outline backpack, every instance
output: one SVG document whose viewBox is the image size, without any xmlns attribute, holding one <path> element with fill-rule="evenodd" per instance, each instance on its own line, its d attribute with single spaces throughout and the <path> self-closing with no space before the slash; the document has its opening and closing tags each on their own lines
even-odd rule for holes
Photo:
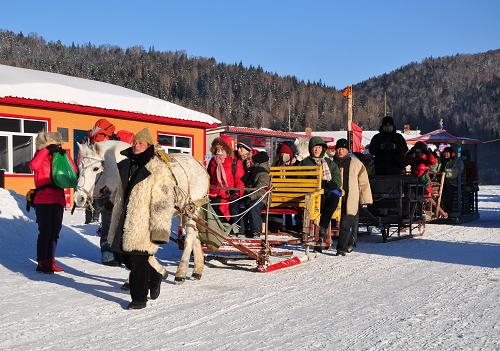
<svg viewBox="0 0 500 351">
<path fill-rule="evenodd" d="M 89 130 L 89 139 L 94 143 L 106 140 L 109 140 L 113 135 L 115 128 L 115 126 L 107 120 L 103 118 L 104 119 L 99 119 L 91 130 Z"/>
</svg>

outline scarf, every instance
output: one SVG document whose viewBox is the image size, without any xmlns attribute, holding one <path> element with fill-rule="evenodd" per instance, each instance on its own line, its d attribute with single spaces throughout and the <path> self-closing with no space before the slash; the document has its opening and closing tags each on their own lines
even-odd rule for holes
<svg viewBox="0 0 500 351">
<path fill-rule="evenodd" d="M 220 183 L 221 187 L 226 187 L 229 185 L 228 184 L 223 164 L 227 156 L 225 156 L 222 154 L 217 154 L 213 156 L 216 164 L 216 178 L 219 185 Z"/>
<path fill-rule="evenodd" d="M 328 164 L 324 158 L 313 158 L 313 159 L 317 166 L 321 165 L 322 166 L 322 170 L 323 174 L 322 175 L 322 179 L 325 181 L 331 181 L 332 179 L 332 177 Z"/>
</svg>

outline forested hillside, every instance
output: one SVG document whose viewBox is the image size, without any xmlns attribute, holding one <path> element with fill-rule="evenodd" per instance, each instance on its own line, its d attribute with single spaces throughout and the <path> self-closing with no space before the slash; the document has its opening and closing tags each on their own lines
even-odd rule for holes
<svg viewBox="0 0 500 351">
<path fill-rule="evenodd" d="M 288 129 L 288 115 L 291 120 L 291 130 L 302 130 L 308 126 L 318 130 L 339 129 L 343 127 L 345 116 L 345 103 L 339 90 L 327 87 L 320 83 L 304 82 L 290 76 L 282 77 L 265 71 L 260 67 L 244 67 L 240 64 L 218 64 L 213 58 L 189 57 L 185 52 L 160 52 L 151 48 L 146 50 L 141 47 L 121 48 L 109 45 L 96 46 L 90 43 L 82 46 L 74 45 L 66 46 L 58 42 L 48 42 L 33 33 L 27 36 L 3 30 L 0 34 L 0 63 L 5 64 L 54 72 L 112 83 L 136 90 L 210 114 L 229 124 L 244 126 L 270 127 L 284 130 Z M 486 53 L 427 59 L 420 63 L 413 63 L 354 86 L 354 118 L 365 128 L 376 128 L 384 111 L 384 92 L 388 93 L 388 108 L 398 123 L 407 122 L 426 131 L 436 128 L 438 118 L 444 118 L 445 126 L 453 131 L 488 138 L 499 135 L 500 67 L 500 50 L 493 50 Z"/>
<path fill-rule="evenodd" d="M 35 34 L 26 35 L 0 30 L 0 63 L 10 65 L 47 71 L 107 82 L 143 92 L 214 116 L 226 124 L 300 131 L 309 126 L 316 130 L 338 130 L 345 126 L 346 104 L 341 94 L 342 87 L 328 87 L 320 82 L 305 82 L 291 76 L 282 77 L 264 70 L 260 67 L 245 67 L 241 64 L 225 64 L 216 62 L 214 58 L 190 57 L 184 52 L 160 52 L 152 48 L 133 47 L 125 49 L 109 45 L 64 45 L 59 42 L 48 42 Z M 500 138 L 500 48 L 483 53 L 426 59 L 420 63 L 411 63 L 392 72 L 375 77 L 354 86 L 354 120 L 365 129 L 376 129 L 384 112 L 384 92 L 387 96 L 388 108 L 400 128 L 405 121 L 425 132 L 438 128 L 438 118 L 443 118 L 445 127 L 452 132 L 487 140 Z"/>
</svg>

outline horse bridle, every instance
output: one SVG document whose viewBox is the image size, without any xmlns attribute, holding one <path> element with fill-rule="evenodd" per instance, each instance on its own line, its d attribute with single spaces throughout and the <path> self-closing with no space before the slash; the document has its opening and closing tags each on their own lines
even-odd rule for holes
<svg viewBox="0 0 500 351">
<path fill-rule="evenodd" d="M 80 176 L 81 175 L 83 180 L 83 184 L 80 186 L 78 183 L 76 187 L 75 186 L 75 191 L 82 191 L 86 196 L 86 201 L 83 207 L 85 208 L 88 207 L 93 211 L 95 211 L 95 210 L 92 204 L 94 199 L 94 198 L 92 194 L 83 187 L 85 184 L 85 172 L 80 172 Z M 81 158 L 81 163 L 85 159 L 90 159 L 96 161 L 91 163 L 85 169 L 94 164 L 98 162 L 102 165 L 104 162 L 104 160 L 92 157 L 86 156 L 85 156 Z M 104 172 L 102 170 L 97 176 L 95 182 L 94 180 L 94 184 L 97 184 Z M 99 199 L 102 197 L 97 197 L 95 199 Z"/>
</svg>

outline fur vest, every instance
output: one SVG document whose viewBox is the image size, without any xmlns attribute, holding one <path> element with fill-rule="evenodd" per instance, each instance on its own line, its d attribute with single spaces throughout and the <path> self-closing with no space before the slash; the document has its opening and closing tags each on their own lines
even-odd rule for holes
<svg viewBox="0 0 500 351">
<path fill-rule="evenodd" d="M 122 184 L 118 188 L 114 197 L 114 205 L 108 239 L 114 252 L 119 252 L 154 255 L 158 249 L 159 244 L 169 242 L 175 197 L 174 190 L 175 182 L 167 165 L 158 156 L 154 156 L 144 166 L 140 168 L 134 180 L 129 184 L 128 174 L 130 169 L 130 159 L 125 159 L 118 164 Z M 129 190 L 128 197 L 126 191 L 127 187 Z"/>
</svg>

